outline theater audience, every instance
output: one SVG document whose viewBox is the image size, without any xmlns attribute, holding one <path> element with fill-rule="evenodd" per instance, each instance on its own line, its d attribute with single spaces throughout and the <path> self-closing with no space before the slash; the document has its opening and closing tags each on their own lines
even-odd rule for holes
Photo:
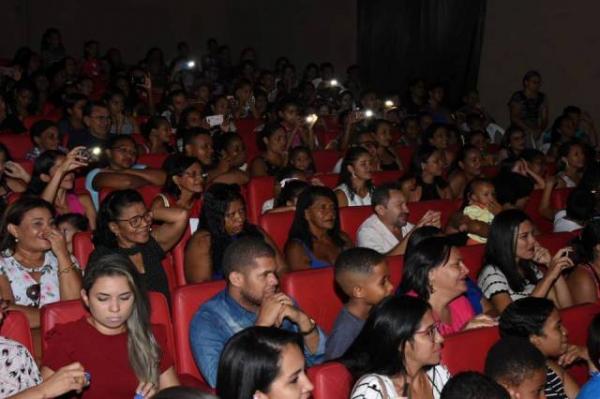
<svg viewBox="0 0 600 399">
<path fill-rule="evenodd" d="M 540 92 L 541 84 L 541 76 L 538 71 L 530 70 L 524 76 L 522 80 L 523 89 L 514 93 L 509 100 L 508 104 L 511 123 L 521 129 L 524 134 L 524 142 L 526 147 L 531 148 L 537 148 L 548 125 L 548 102 L 546 94 Z"/>
<path fill-rule="evenodd" d="M 368 151 L 361 147 L 352 147 L 347 152 L 343 160 L 339 177 L 338 185 L 335 190 L 337 201 L 340 207 L 371 205 L 371 196 L 373 189 L 373 185 L 371 180 L 373 169 L 373 159 Z"/>
<path fill-rule="evenodd" d="M 25 191 L 29 182 L 31 177 L 19 163 L 13 161 L 7 148 L 4 144 L 0 143 L 0 202 L 6 203 L 8 200 L 11 193 L 21 193 Z"/>
<path fill-rule="evenodd" d="M 501 143 L 502 147 L 499 152 L 498 157 L 499 157 L 499 161 L 503 161 L 504 159 L 513 158 L 518 159 L 526 148 L 526 139 L 524 131 L 520 128 L 516 126 L 510 126 L 506 131 L 504 135 Z"/>
<path fill-rule="evenodd" d="M 259 399 L 276 398 L 309 398 L 314 386 L 305 373 L 305 361 L 303 353 L 304 343 L 300 334 L 273 327 L 252 326 L 245 329 L 234 335 L 227 341 L 220 358 L 219 362 L 216 392 L 222 398 L 240 399 L 253 398 Z"/>
<path fill-rule="evenodd" d="M 257 136 L 257 147 L 261 150 L 261 154 L 251 161 L 250 166 L 250 174 L 252 177 L 259 176 L 275 176 L 279 170 L 285 166 L 287 162 L 287 141 L 286 131 L 282 125 L 278 123 L 271 123 L 264 126 Z"/>
<path fill-rule="evenodd" d="M 477 148 L 470 145 L 465 145 L 458 153 L 449 174 L 448 182 L 453 198 L 463 198 L 464 190 L 471 181 L 476 178 L 481 177 L 482 157 L 481 151 Z"/>
<path fill-rule="evenodd" d="M 291 270 L 312 269 L 333 265 L 339 254 L 344 250 L 352 246 L 352 242 L 344 232 L 340 231 L 339 222 L 339 211 L 336 198 L 332 191 L 328 188 L 319 186 L 312 186 L 305 189 L 298 198 L 293 222 L 289 232 L 285 250 L 286 260 Z"/>
<path fill-rule="evenodd" d="M 97 227 L 93 236 L 95 248 L 89 259 L 89 263 L 107 254 L 118 253 L 127 257 L 131 260 L 148 290 L 162 293 L 166 298 L 170 298 L 167 276 L 161 264 L 166 254 L 179 240 L 187 224 L 188 211 L 178 208 L 159 208 L 152 211 L 147 209 L 141 196 L 137 191 L 129 189 L 113 191 L 102 201 L 98 214 Z M 161 224 L 157 227 L 151 228 L 153 222 Z"/>
<path fill-rule="evenodd" d="M 302 146 L 298 146 L 291 149 L 289 153 L 289 160 L 288 165 L 303 172 L 308 178 L 314 175 L 316 171 L 315 164 L 311 151 L 308 147 Z"/>
<path fill-rule="evenodd" d="M 558 151 L 559 162 L 562 170 L 557 175 L 558 179 L 557 188 L 564 188 L 562 187 L 572 188 L 576 187 L 581 180 L 582 175 L 586 165 L 586 154 L 583 145 L 576 141 L 572 141 L 561 145 Z"/>
<path fill-rule="evenodd" d="M 455 154 L 448 149 L 449 136 L 448 130 L 445 124 L 437 123 L 433 123 L 423 132 L 423 143 L 433 146 L 439 151 L 439 155 L 443 171 L 447 172 L 454 160 Z"/>
<path fill-rule="evenodd" d="M 145 144 L 141 145 L 142 153 L 151 154 L 168 154 L 173 152 L 173 148 L 170 146 L 171 136 L 171 126 L 166 118 L 158 116 L 153 116 L 142 127 L 141 132 L 146 142 Z"/>
<path fill-rule="evenodd" d="M 533 189 L 534 185 L 530 179 L 520 174 L 512 172 L 502 172 L 493 179 L 496 197 L 497 202 L 502 206 L 503 210 L 513 209 L 524 210 Z"/>
<path fill-rule="evenodd" d="M 511 397 L 506 389 L 489 377 L 477 372 L 469 371 L 465 371 L 453 376 L 446 384 L 441 394 L 441 399 L 510 399 Z"/>
<path fill-rule="evenodd" d="M 417 200 L 424 201 L 442 199 L 452 199 L 452 194 L 448 184 L 442 176 L 444 172 L 440 152 L 437 148 L 426 144 L 419 147 L 413 155 L 412 166 L 416 179 L 417 190 L 421 193 Z"/>
<path fill-rule="evenodd" d="M 106 105 L 102 102 L 88 101 L 83 109 L 83 121 L 86 127 L 85 130 L 69 132 L 68 143 L 68 147 L 71 149 L 75 147 L 82 146 L 89 148 L 98 147 L 102 149 L 107 148 L 107 144 L 110 122 L 110 114 Z"/>
<path fill-rule="evenodd" d="M 30 129 L 30 135 L 32 143 L 34 144 L 34 148 L 29 151 L 24 158 L 33 161 L 43 152 L 49 150 L 58 150 L 68 152 L 65 148 L 59 145 L 60 140 L 57 126 L 54 122 L 47 120 L 42 120 L 33 124 Z"/>
<path fill-rule="evenodd" d="M 384 119 L 374 120 L 373 127 L 374 136 L 377 143 L 377 153 L 379 164 L 381 170 L 403 170 L 403 166 L 401 161 L 398 156 L 393 150 L 392 124 Z"/>
<path fill-rule="evenodd" d="M 494 187 L 490 180 L 479 178 L 470 181 L 465 189 L 465 193 L 463 203 L 463 214 L 467 219 L 466 224 L 468 233 L 469 241 L 466 245 L 482 244 L 486 244 L 490 226 L 496 214 L 502 212 L 502 208 L 495 198 Z"/>
<path fill-rule="evenodd" d="M 438 329 L 438 325 L 428 304 L 420 299 L 406 296 L 386 298 L 373 308 L 360 333 L 341 360 L 357 380 L 350 395 L 350 399 L 374 399 L 384 397 L 429 397 L 439 399 L 443 388 L 450 377 L 448 370 L 440 364 L 441 346 L 444 340 Z"/>
<path fill-rule="evenodd" d="M 150 399 L 157 390 L 179 384 L 172 356 L 167 345 L 167 333 L 162 326 L 152 326 L 150 320 L 150 306 L 143 280 L 136 268 L 126 256 L 113 253 L 91 260 L 87 267 L 83 282 L 82 299 L 90 314 L 78 320 L 63 324 L 59 324 L 47 335 L 47 347 L 44 353 L 42 372 L 43 378 L 48 378 L 61 368 L 75 361 L 81 362 L 90 376 L 89 384 L 82 393 L 82 398 L 135 397 Z"/>
<path fill-rule="evenodd" d="M 226 132 L 214 137 L 214 149 L 217 159 L 207 170 L 207 181 L 213 183 L 220 183 L 244 185 L 249 182 L 246 147 L 240 136 L 234 132 Z"/>
<path fill-rule="evenodd" d="M 84 110 L 88 101 L 87 97 L 79 93 L 68 93 L 63 100 L 63 118 L 58 122 L 58 126 L 60 137 L 66 137 L 70 140 L 71 137 L 77 137 L 85 135 L 86 126 L 84 122 Z"/>
<path fill-rule="evenodd" d="M 125 134 L 127 135 L 135 133 L 140 133 L 140 128 L 134 118 L 126 113 L 125 104 L 125 97 L 123 93 L 115 89 L 114 91 L 110 92 L 105 95 L 105 101 L 108 107 L 110 117 L 109 134 Z"/>
<path fill-rule="evenodd" d="M 575 252 L 570 252 L 569 257 L 577 264 L 570 272 L 566 280 L 573 299 L 573 304 L 596 303 L 600 298 L 600 219 L 594 218 L 588 222 L 578 236 L 571 241 L 571 246 Z"/>
<path fill-rule="evenodd" d="M 221 375 L 217 375 L 219 358 L 227 342 L 233 335 L 246 328 L 254 326 L 275 327 L 301 334 L 304 342 L 304 353 L 308 367 L 321 361 L 325 351 L 326 337 L 314 321 L 299 308 L 291 298 L 279 291 L 278 267 L 275 251 L 259 237 L 239 238 L 227 248 L 223 257 L 222 268 L 227 284 L 226 288 L 202 305 L 193 317 L 190 327 L 190 343 L 197 366 L 210 386 L 214 387 Z M 225 389 L 222 384 L 218 389 Z"/>
</svg>

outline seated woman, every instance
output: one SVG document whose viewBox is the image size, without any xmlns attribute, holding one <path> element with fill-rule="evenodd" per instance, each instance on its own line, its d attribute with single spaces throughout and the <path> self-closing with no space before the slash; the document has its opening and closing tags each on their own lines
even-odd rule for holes
<svg viewBox="0 0 600 399">
<path fill-rule="evenodd" d="M 247 184 L 249 180 L 249 176 L 247 170 L 247 157 L 245 144 L 237 133 L 233 132 L 226 132 L 214 137 L 214 149 L 217 159 L 208 169 L 208 174 L 207 179 L 209 183 L 221 183 L 242 185 Z"/>
<path fill-rule="evenodd" d="M 447 171 L 453 162 L 456 154 L 448 149 L 448 144 L 449 140 L 448 135 L 448 129 L 445 124 L 433 123 L 423 132 L 423 143 L 428 144 L 436 148 L 439 152 L 441 164 L 444 171 Z"/>
<path fill-rule="evenodd" d="M 137 154 L 137 145 L 131 136 L 127 135 L 114 135 L 109 138 L 105 152 L 105 167 L 92 169 L 86 176 L 85 186 L 91 196 L 95 206 L 99 208 L 99 191 L 104 188 L 115 190 L 134 189 L 150 184 L 160 186 L 164 185 L 166 178 L 165 172 L 159 169 L 146 168 L 142 165 L 136 164 Z"/>
<path fill-rule="evenodd" d="M 478 283 L 484 294 L 492 303 L 500 314 L 511 302 L 521 298 L 532 296 L 552 299 L 558 308 L 564 308 L 572 305 L 572 298 L 566 282 L 562 274 L 563 270 L 573 267 L 573 262 L 568 258 L 569 248 L 564 248 L 560 250 L 552 257 L 547 249 L 542 247 L 535 238 L 533 234 L 534 227 L 529 217 L 523 211 L 516 209 L 504 210 L 496 215 L 490 227 L 484 255 L 483 267 L 479 274 Z M 545 274 L 539 266 L 546 267 Z"/>
<path fill-rule="evenodd" d="M 358 206 L 371 205 L 371 193 L 374 187 L 371 181 L 372 175 L 372 158 L 368 151 L 361 147 L 352 147 L 347 152 L 342 163 L 341 172 L 339 178 L 338 185 L 335 190 L 337 201 L 340 207 L 351 206 Z"/>
<path fill-rule="evenodd" d="M 166 118 L 158 116 L 153 116 L 143 125 L 141 132 L 147 144 L 140 146 L 144 153 L 149 154 L 168 154 L 173 152 L 173 149 L 170 144 L 172 132 L 171 131 L 171 126 Z"/>
<path fill-rule="evenodd" d="M 86 216 L 93 231 L 96 227 L 96 211 L 89 194 L 77 194 L 73 192 L 75 177 L 74 170 L 87 166 L 87 162 L 81 156 L 81 151 L 85 151 L 85 147 L 76 147 L 67 154 L 60 151 L 50 150 L 41 154 L 35 161 L 31 180 L 24 194 L 28 195 L 37 196 L 53 204 L 57 214 L 76 213 Z"/>
<path fill-rule="evenodd" d="M 235 399 L 308 398 L 314 387 L 305 372 L 305 361 L 303 351 L 304 344 L 300 335 L 289 332 L 279 328 L 254 326 L 243 330 L 231 337 L 222 351 L 218 368 L 216 392 L 221 398 Z"/>
<path fill-rule="evenodd" d="M 98 258 L 88 264 L 83 282 L 82 299 L 90 314 L 74 322 L 58 325 L 47 335 L 47 345 L 42 363 L 42 375 L 45 379 L 51 376 L 60 368 L 75 361 L 80 361 L 91 376 L 89 385 L 82 393 L 82 398 L 128 398 L 135 397 L 149 399 L 157 390 L 180 384 L 174 368 L 172 356 L 168 351 L 165 328 L 150 325 L 150 308 L 143 278 L 129 259 L 121 254 L 112 253 Z"/>
<path fill-rule="evenodd" d="M 520 128 L 513 125 L 508 128 L 505 133 L 503 137 L 501 145 L 502 147 L 499 152 L 498 158 L 501 163 L 504 159 L 513 158 L 518 159 L 525 148 L 525 135 L 524 131 Z"/>
<path fill-rule="evenodd" d="M 40 120 L 32 125 L 30 129 L 30 134 L 31 140 L 35 147 L 27 153 L 25 157 L 27 160 L 34 161 L 39 155 L 48 150 L 60 150 L 66 152 L 68 151 L 58 144 L 60 144 L 59 132 L 56 123 L 49 120 Z"/>
<path fill-rule="evenodd" d="M 110 92 L 105 95 L 105 101 L 108 106 L 108 108 L 110 115 L 110 121 L 109 134 L 122 134 L 129 135 L 135 133 L 139 133 L 140 129 L 135 119 L 130 115 L 126 113 L 125 106 L 125 95 L 117 89 L 111 92 Z"/>
<path fill-rule="evenodd" d="M 417 201 L 423 201 L 443 199 L 452 199 L 451 191 L 443 177 L 443 168 L 439 150 L 432 146 L 428 145 L 423 145 L 417 149 L 413 157 L 413 161 L 412 169 L 417 181 L 417 190 L 420 194 Z"/>
<path fill-rule="evenodd" d="M 393 150 L 394 146 L 393 139 L 391 132 L 392 126 L 389 121 L 382 119 L 378 119 L 373 124 L 374 136 L 377 142 L 377 153 L 379 161 L 380 170 L 403 170 L 403 166 L 401 161 L 397 154 Z"/>
<path fill-rule="evenodd" d="M 54 226 L 54 209 L 47 201 L 33 197 L 23 197 L 7 208 L 0 229 L 2 238 L 0 242 L 0 296 L 10 302 L 9 309 L 19 310 L 26 314 L 31 328 L 38 328 L 40 324 L 40 313 L 39 308 L 45 304 L 59 301 L 80 298 L 81 276 L 78 263 L 70 256 L 63 234 Z"/>
<path fill-rule="evenodd" d="M 250 165 L 250 174 L 252 177 L 261 176 L 274 176 L 280 169 L 286 165 L 287 161 L 287 139 L 285 130 L 281 124 L 277 123 L 272 123 L 264 126 L 257 136 L 257 147 L 261 150 L 261 154 L 255 158 Z"/>
<path fill-rule="evenodd" d="M 353 246 L 351 240 L 344 232 L 340 231 L 339 222 L 339 211 L 335 195 L 328 187 L 312 186 L 305 189 L 300 195 L 297 201 L 294 219 L 290 230 L 285 248 L 286 259 L 291 270 L 297 270 L 323 267 L 334 264 L 339 254 L 344 250 Z"/>
<path fill-rule="evenodd" d="M 200 198 L 204 187 L 204 178 L 202 168 L 199 161 L 195 158 L 177 154 L 167 158 L 163 164 L 162 169 L 167 173 L 167 179 L 162 191 L 154 200 L 151 207 L 153 211 L 163 208 L 181 208 L 188 212 L 190 217 L 189 221 L 192 234 L 196 230 L 202 202 Z"/>
<path fill-rule="evenodd" d="M 149 291 L 155 291 L 164 294 L 166 298 L 170 298 L 167 277 L 161 263 L 166 254 L 179 240 L 187 224 L 187 211 L 179 208 L 159 208 L 154 211 L 149 211 L 146 207 L 140 194 L 134 190 L 120 190 L 112 192 L 103 200 L 98 214 L 97 227 L 93 237 L 95 248 L 89 259 L 89 263 L 107 254 L 118 253 L 128 257 L 132 261 Z M 162 223 L 157 227 L 151 228 L 153 222 Z"/>
<path fill-rule="evenodd" d="M 580 232 L 579 236 L 572 240 L 571 245 L 574 251 L 570 256 L 577 264 L 568 275 L 566 280 L 573 299 L 573 304 L 594 303 L 600 301 L 600 219 L 591 219 Z"/>
<path fill-rule="evenodd" d="M 574 399 L 580 390 L 577 383 L 564 368 L 578 360 L 585 360 L 593 367 L 586 349 L 567 343 L 568 331 L 562 324 L 559 312 L 550 299 L 536 297 L 525 297 L 517 300 L 509 305 L 501 315 L 499 321 L 500 337 L 515 337 L 527 339 L 546 357 L 546 383 L 544 389 L 545 398 L 565 398 Z"/>
<path fill-rule="evenodd" d="M 557 174 L 558 182 L 555 188 L 573 188 L 577 186 L 581 180 L 586 164 L 586 152 L 582 144 L 576 141 L 572 141 L 561 145 L 558 152 L 561 171 Z"/>
<path fill-rule="evenodd" d="M 423 240 L 406 252 L 402 280 L 397 292 L 401 295 L 416 296 L 428 302 L 431 307 L 434 319 L 439 323 L 438 328 L 441 335 L 447 335 L 463 330 L 494 325 L 496 324 L 489 316 L 483 315 L 476 316 L 474 311 L 466 295 L 467 289 L 466 281 L 468 270 L 462 261 L 459 249 L 452 246 L 446 237 L 432 237 Z"/>
<path fill-rule="evenodd" d="M 277 252 L 276 260 L 280 271 L 284 271 L 286 267 L 281 254 L 269 237 L 259 227 L 249 223 L 246 216 L 246 207 L 244 199 L 240 192 L 239 186 L 216 183 L 208 188 L 204 194 L 202 208 L 199 221 L 198 228 L 187 244 L 185 254 L 185 271 L 187 283 L 209 281 L 207 280 L 222 278 L 222 258 L 227 247 L 234 241 L 242 237 L 250 236 L 261 237 Z"/>
<path fill-rule="evenodd" d="M 470 145 L 466 145 L 457 154 L 455 161 L 450 169 L 448 181 L 449 187 L 453 198 L 462 198 L 465 189 L 470 182 L 474 179 L 481 176 L 482 158 L 480 150 L 475 147 Z"/>
<path fill-rule="evenodd" d="M 441 347 L 444 340 L 438 329 L 438 325 L 428 304 L 418 298 L 402 296 L 400 297 L 387 297 L 373 308 L 359 335 L 341 359 L 342 363 L 349 369 L 354 378 L 358 379 L 352 390 L 350 399 L 370 399 L 411 397 L 439 399 L 444 386 L 450 378 L 450 374 L 446 368 L 440 364 Z"/>
</svg>

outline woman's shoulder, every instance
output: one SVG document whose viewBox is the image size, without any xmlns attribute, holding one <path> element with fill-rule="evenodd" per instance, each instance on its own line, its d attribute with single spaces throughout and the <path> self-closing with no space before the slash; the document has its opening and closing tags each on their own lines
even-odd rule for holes
<svg viewBox="0 0 600 399">
<path fill-rule="evenodd" d="M 388 377 L 383 375 L 373 373 L 364 375 L 358 379 L 353 388 L 350 399 L 385 399 L 395 397 L 397 396 L 392 380 Z"/>
<path fill-rule="evenodd" d="M 89 331 L 93 329 L 88 322 L 86 317 L 82 317 L 82 318 L 72 321 L 66 323 L 56 324 L 51 330 L 46 333 L 46 339 L 50 341 L 55 340 L 63 340 L 68 341 L 71 345 L 74 341 L 78 341 L 82 337 L 89 338 L 90 334 Z"/>
</svg>

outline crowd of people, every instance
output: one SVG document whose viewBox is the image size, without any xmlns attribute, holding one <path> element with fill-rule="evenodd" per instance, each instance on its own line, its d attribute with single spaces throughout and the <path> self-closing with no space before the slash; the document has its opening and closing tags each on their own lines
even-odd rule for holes
<svg viewBox="0 0 600 399">
<path fill-rule="evenodd" d="M 183 247 L 182 269 L 187 284 L 225 279 L 225 288 L 198 307 L 189 327 L 191 353 L 205 382 L 220 399 L 297 399 L 310 397 L 314 387 L 305 369 L 331 360 L 343 364 L 354 378 L 350 399 L 422 398 L 596 398 L 600 392 L 600 315 L 590 323 L 587 348 L 570 344 L 558 310 L 600 300 L 600 135 L 587 112 L 568 103 L 553 121 L 539 71 L 529 71 L 507 103 L 509 126 L 503 126 L 485 109 L 475 88 L 465 91 L 462 104 L 446 104 L 444 84 L 415 77 L 405 90 L 381 92 L 366 87 L 357 64 L 340 73 L 331 63 L 309 64 L 301 71 L 284 56 L 271 65 L 260 63 L 256 49 L 246 47 L 235 61 L 229 47 L 209 38 L 203 56 L 195 58 L 186 42 L 177 43 L 177 56 L 168 63 L 161 49 L 152 47 L 138 63 L 127 65 L 116 47 L 101 53 L 98 41 L 86 41 L 80 58 L 67 53 L 59 29 L 46 30 L 39 52 L 24 46 L 0 70 L 0 138 L 30 137 L 31 146 L 22 159 L 15 158 L 13 146 L 0 144 L 0 327 L 5 313 L 23 312 L 33 333 L 34 351 L 0 335 L 0 397 L 25 399 L 80 395 L 84 398 L 208 398 L 212 395 L 181 385 L 165 329 L 151 323 L 150 295 L 162 295 L 171 306 L 173 285 L 163 264 L 175 247 Z M 347 299 L 329 334 L 279 286 L 285 272 L 333 267 L 335 283 Z M 484 370 L 451 376 L 440 355 L 445 336 L 466 330 L 498 327 L 501 338 L 488 352 Z M 87 312 L 84 318 L 61 324 L 40 337 L 42 306 L 67 300 L 80 300 Z M 250 206 L 265 214 L 288 213 L 292 221 L 283 246 L 247 213 Z M 369 207 L 372 212 L 353 233 L 340 226 L 340 208 Z M 268 178 L 275 184 L 265 203 L 251 204 L 245 189 L 251 182 Z M 471 278 L 460 248 L 484 245 L 483 263 L 477 278 Z M 542 233 L 572 233 L 569 244 L 552 254 L 537 238 Z M 582 389 L 566 370 L 575 362 L 585 362 L 593 376 Z M 83 261 L 74 248 L 74 236 L 91 232 L 93 252 Z M 398 287 L 391 282 L 388 256 L 402 256 L 404 266 Z M 314 155 L 326 151 L 339 157 L 331 170 L 321 170 Z M 432 205 L 423 215 L 409 223 L 411 204 L 430 201 Z M 375 185 L 375 174 L 395 170 L 395 178 Z M 433 204 L 462 203 L 450 216 Z M 560 208 L 554 199 L 557 193 L 567 193 Z M 338 181 L 332 188 L 324 180 L 333 173 Z M 540 199 L 532 212 L 533 197 Z"/>
</svg>

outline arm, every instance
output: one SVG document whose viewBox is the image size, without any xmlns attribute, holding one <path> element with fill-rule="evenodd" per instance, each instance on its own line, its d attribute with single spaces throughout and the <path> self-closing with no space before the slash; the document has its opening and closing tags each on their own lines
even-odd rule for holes
<svg viewBox="0 0 600 399">
<path fill-rule="evenodd" d="M 174 386 L 179 386 L 180 384 L 176 373 L 173 367 L 170 367 L 170 368 L 163 372 L 159 377 L 159 389 L 161 390 Z"/>
<path fill-rule="evenodd" d="M 552 176 L 546 179 L 544 190 L 542 196 L 538 210 L 542 216 L 549 220 L 553 221 L 555 216 L 558 211 L 551 206 L 551 200 L 552 192 L 557 183 L 557 179 L 556 176 Z"/>
<path fill-rule="evenodd" d="M 186 280 L 188 283 L 192 283 L 208 281 L 212 278 L 213 269 L 212 269 L 211 246 L 211 235 L 206 231 L 197 231 L 188 242 L 185 253 L 185 264 L 184 264 Z"/>
<path fill-rule="evenodd" d="M 338 201 L 338 206 L 340 207 L 344 207 L 348 206 L 348 200 L 346 195 L 343 191 L 339 190 L 335 190 L 335 194 Z"/>
<path fill-rule="evenodd" d="M 87 166 L 87 163 L 78 161 L 78 157 L 80 152 L 86 148 L 80 146 L 73 149 L 68 153 L 64 162 L 62 163 L 41 194 L 41 198 L 52 204 L 53 204 L 63 179 L 66 174 L 80 167 Z"/>
<path fill-rule="evenodd" d="M 556 281 L 549 294 L 549 297 L 554 301 L 557 308 L 561 309 L 569 307 L 573 305 L 573 300 L 569 289 L 565 279 L 561 274 Z"/>
<path fill-rule="evenodd" d="M 61 368 L 56 372 L 46 367 L 42 367 L 43 382 L 35 387 L 32 387 L 13 396 L 10 396 L 10 399 L 37 399 L 54 398 L 71 391 L 75 391 L 80 392 L 85 385 L 84 367 L 78 363 L 73 363 Z"/>
<path fill-rule="evenodd" d="M 467 232 L 473 234 L 483 237 L 488 237 L 490 225 L 484 222 L 472 219 L 470 217 L 466 216 L 464 220 L 468 223 L 466 223 L 467 228 Z"/>
<path fill-rule="evenodd" d="M 298 241 L 292 240 L 286 244 L 285 251 L 286 260 L 290 270 L 293 271 L 299 270 L 310 269 L 310 259 L 306 253 L 303 246 Z"/>
<path fill-rule="evenodd" d="M 261 159 L 262 158 L 256 157 L 252 162 L 250 166 L 250 176 L 253 177 L 263 176 L 267 176 L 267 170 L 265 162 Z"/>
<path fill-rule="evenodd" d="M 512 303 L 512 299 L 511 299 L 509 294 L 505 292 L 501 292 L 501 293 L 494 294 L 490 299 L 491 303 L 497 311 L 499 315 L 500 314 L 504 311 L 506 307 Z"/>
<path fill-rule="evenodd" d="M 122 171 L 125 175 L 129 175 L 138 177 L 144 179 L 148 184 L 152 184 L 158 186 L 163 186 L 166 180 L 166 172 L 160 169 L 147 168 L 145 169 L 127 169 Z"/>
<path fill-rule="evenodd" d="M 154 220 L 162 222 L 163 223 L 152 232 L 153 236 L 165 252 L 169 251 L 179 240 L 184 232 L 188 222 L 188 214 L 185 209 L 177 208 L 166 208 L 159 208 L 154 211 Z"/>
<path fill-rule="evenodd" d="M 580 388 L 577 383 L 563 368 L 553 361 L 548 361 L 548 365 L 558 376 L 561 380 L 563 384 L 565 393 L 569 399 L 575 399 L 579 392 Z"/>
<path fill-rule="evenodd" d="M 576 267 L 567 278 L 567 284 L 572 296 L 573 304 L 594 303 L 598 301 L 597 288 L 593 280 L 585 270 L 581 267 Z"/>
<path fill-rule="evenodd" d="M 46 238 L 50 241 L 52 247 L 51 249 L 58 261 L 58 268 L 57 272 L 59 283 L 60 299 L 63 300 L 80 299 L 81 284 L 81 271 L 73 261 L 67 247 L 63 234 L 56 228 L 53 228 L 46 234 Z"/>
<path fill-rule="evenodd" d="M 78 196 L 81 203 L 84 208 L 85 212 L 85 216 L 86 216 L 89 222 L 89 226 L 92 231 L 96 229 L 96 210 L 90 197 L 89 194 L 84 194 Z"/>
<path fill-rule="evenodd" d="M 212 388 L 216 387 L 218 364 L 221 353 L 226 342 L 229 337 L 218 321 L 212 313 L 205 312 L 201 312 L 194 317 L 190 326 L 190 343 L 192 351 L 196 364 L 207 382 Z"/>
<path fill-rule="evenodd" d="M 137 176 L 114 172 L 100 172 L 94 177 L 92 184 L 93 189 L 99 191 L 104 188 L 111 188 L 116 190 L 135 189 L 148 184 L 148 181 L 143 178 Z"/>
</svg>

